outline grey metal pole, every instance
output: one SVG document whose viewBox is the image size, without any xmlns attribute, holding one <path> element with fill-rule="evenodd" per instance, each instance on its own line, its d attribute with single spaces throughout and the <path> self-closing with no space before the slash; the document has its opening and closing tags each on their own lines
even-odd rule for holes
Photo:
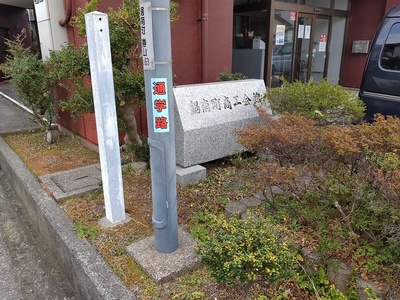
<svg viewBox="0 0 400 300">
<path fill-rule="evenodd" d="M 85 15 L 86 26 L 91 75 L 95 112 L 101 168 L 106 214 L 106 218 L 113 224 L 124 221 L 126 216 L 125 211 L 123 190 L 121 165 L 119 145 L 116 108 L 110 45 L 108 18 L 106 14 L 98 12 L 93 12 Z"/>
<path fill-rule="evenodd" d="M 152 222 L 154 227 L 155 251 L 162 253 L 172 253 L 178 248 L 178 229 L 177 214 L 176 181 L 175 139 L 174 116 L 174 106 L 172 72 L 171 38 L 170 25 L 170 0 L 154 0 L 148 1 L 140 0 L 141 27 L 142 39 L 142 51 L 145 77 L 146 93 L 146 105 L 147 109 L 150 153 L 150 160 L 152 184 L 153 213 Z"/>
</svg>

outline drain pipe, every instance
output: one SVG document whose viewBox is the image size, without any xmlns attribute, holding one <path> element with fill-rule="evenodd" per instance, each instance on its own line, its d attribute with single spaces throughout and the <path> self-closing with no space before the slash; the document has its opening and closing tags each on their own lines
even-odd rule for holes
<svg viewBox="0 0 400 300">
<path fill-rule="evenodd" d="M 66 15 L 64 20 L 60 20 L 59 23 L 60 26 L 64 27 L 68 25 L 71 19 L 72 15 L 72 0 L 65 0 L 65 5 Z"/>
<path fill-rule="evenodd" d="M 208 0 L 202 0 L 201 15 L 201 69 L 201 79 L 203 83 L 208 82 L 208 49 L 209 41 L 208 43 L 209 38 L 208 29 Z"/>
</svg>

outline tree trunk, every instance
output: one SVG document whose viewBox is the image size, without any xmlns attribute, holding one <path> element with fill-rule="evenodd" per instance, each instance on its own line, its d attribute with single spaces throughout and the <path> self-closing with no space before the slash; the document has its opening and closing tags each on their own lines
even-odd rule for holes
<svg viewBox="0 0 400 300">
<path fill-rule="evenodd" d="M 134 104 L 132 101 L 128 101 L 121 105 L 117 105 L 117 111 L 119 116 L 122 120 L 125 126 L 125 131 L 126 133 L 124 138 L 125 144 L 125 145 L 129 146 L 130 145 L 142 145 L 142 142 L 138 133 L 137 129 L 137 125 L 134 113 Z"/>
</svg>

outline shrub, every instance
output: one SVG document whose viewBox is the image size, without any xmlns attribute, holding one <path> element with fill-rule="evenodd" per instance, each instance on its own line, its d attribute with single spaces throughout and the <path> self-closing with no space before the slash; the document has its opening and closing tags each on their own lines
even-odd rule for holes
<svg viewBox="0 0 400 300">
<path fill-rule="evenodd" d="M 213 233 L 209 235 L 205 242 L 199 244 L 196 250 L 204 264 L 208 265 L 211 270 L 212 275 L 217 281 L 229 284 L 240 283 L 245 283 L 262 279 L 272 283 L 280 279 L 287 279 L 294 275 L 297 261 L 295 254 L 290 250 L 288 245 L 270 224 L 267 219 L 259 216 L 243 220 L 232 218 L 227 221 L 222 217 L 218 218 L 216 221 L 218 225 Z"/>
<path fill-rule="evenodd" d="M 51 51 L 47 63 L 52 71 L 51 75 L 59 87 L 69 92 L 68 97 L 64 99 L 60 99 L 58 104 L 62 110 L 70 110 L 73 117 L 77 118 L 81 117 L 85 112 L 94 113 L 93 97 L 89 78 L 90 72 L 88 50 L 86 45 L 82 45 L 76 47 L 72 44 L 67 44 L 57 51 Z"/>
<path fill-rule="evenodd" d="M 265 122 L 261 125 L 252 125 L 242 130 L 234 132 L 238 135 L 238 142 L 251 151 L 256 152 L 260 151 L 262 152 L 267 150 L 273 154 L 282 163 L 286 162 L 293 163 L 305 162 L 311 158 L 320 155 L 320 144 L 319 146 L 321 128 L 316 126 L 316 122 L 305 117 L 292 115 L 282 115 L 278 119 L 264 114 Z"/>
<path fill-rule="evenodd" d="M 240 73 L 231 73 L 226 70 L 225 70 L 219 74 L 219 80 L 222 81 L 240 80 L 241 80 L 248 78 L 244 75 Z"/>
<path fill-rule="evenodd" d="M 262 164 L 257 179 L 262 181 L 267 190 L 270 185 L 279 185 L 287 193 L 278 199 L 266 199 L 275 211 L 287 209 L 302 224 L 309 224 L 314 221 L 307 213 L 306 207 L 319 210 L 319 215 L 326 217 L 324 222 L 342 223 L 351 244 L 357 247 L 361 236 L 368 237 L 370 241 L 380 243 L 381 249 L 394 249 L 399 245 L 400 227 L 400 212 L 399 208 L 400 190 L 400 118 L 376 116 L 375 122 L 342 126 L 335 124 L 327 126 L 319 126 L 316 122 L 301 116 L 283 115 L 278 118 L 265 116 L 267 122 L 263 125 L 249 127 L 237 133 L 239 142 L 252 151 L 267 151 L 280 164 Z M 323 225 L 328 228 L 332 225 Z"/>
<path fill-rule="evenodd" d="M 322 125 L 331 124 L 346 124 L 358 122 L 364 117 L 365 107 L 363 103 L 354 93 L 347 91 L 341 86 L 332 84 L 325 79 L 319 82 L 315 82 L 311 80 L 305 83 L 298 81 L 290 83 L 283 78 L 283 85 L 279 88 L 269 88 L 266 94 L 266 98 L 270 105 L 273 112 L 277 114 L 291 114 L 304 116 L 317 121 Z"/>
<path fill-rule="evenodd" d="M 24 41 L 27 37 L 26 32 L 22 31 L 14 40 L 6 40 L 5 42 L 9 49 L 9 54 L 5 63 L 0 65 L 0 69 L 2 70 L 6 77 L 11 77 L 11 80 L 21 100 L 32 110 L 34 119 L 47 130 L 52 122 L 56 117 L 56 112 L 53 107 L 54 100 L 53 91 L 55 83 L 52 79 L 51 73 L 46 64 L 35 54 L 31 50 L 31 48 L 24 45 Z M 46 119 L 43 118 L 46 113 Z"/>
<path fill-rule="evenodd" d="M 395 152 L 400 151 L 400 118 L 393 116 L 384 116 L 379 114 L 375 116 L 373 123 L 364 123 L 357 127 L 357 134 L 359 142 L 367 149 L 371 151 L 376 154 L 380 153 L 391 152 Z"/>
<path fill-rule="evenodd" d="M 398 201 L 400 192 L 400 119 L 394 116 L 389 116 L 385 117 L 381 115 L 376 115 L 373 123 L 365 123 L 354 128 L 354 132 L 360 145 L 363 149 L 364 158 L 368 161 L 369 170 L 368 179 L 373 185 L 377 189 L 381 192 L 381 197 L 393 205 L 394 207 L 398 205 Z"/>
</svg>

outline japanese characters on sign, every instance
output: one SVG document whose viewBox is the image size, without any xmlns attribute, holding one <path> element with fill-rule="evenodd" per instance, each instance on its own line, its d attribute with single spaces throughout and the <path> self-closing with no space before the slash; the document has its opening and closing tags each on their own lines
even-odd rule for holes
<svg viewBox="0 0 400 300">
<path fill-rule="evenodd" d="M 276 38 L 275 45 L 284 45 L 285 37 L 285 25 L 277 25 L 276 28 Z"/>
<path fill-rule="evenodd" d="M 326 50 L 327 35 L 325 34 L 321 34 L 320 36 L 319 51 L 320 52 L 325 52 Z"/>
<path fill-rule="evenodd" d="M 169 109 L 167 87 L 167 78 L 151 78 L 152 101 L 153 107 L 153 116 L 154 132 L 161 133 L 170 132 L 169 115 Z"/>
<path fill-rule="evenodd" d="M 153 34 L 152 17 L 151 2 L 147 1 L 145 2 L 140 2 L 140 16 L 141 36 L 142 52 L 143 66 L 144 70 L 155 70 L 154 50 L 153 41 Z"/>
<path fill-rule="evenodd" d="M 231 97 L 231 99 L 227 96 L 217 98 L 217 97 L 210 99 L 203 99 L 200 101 L 190 101 L 191 115 L 206 113 L 216 111 L 227 110 L 231 110 L 236 107 L 245 106 L 261 103 L 262 97 L 260 93 L 255 92 L 251 97 L 244 93 L 242 97 L 238 95 Z"/>
</svg>

